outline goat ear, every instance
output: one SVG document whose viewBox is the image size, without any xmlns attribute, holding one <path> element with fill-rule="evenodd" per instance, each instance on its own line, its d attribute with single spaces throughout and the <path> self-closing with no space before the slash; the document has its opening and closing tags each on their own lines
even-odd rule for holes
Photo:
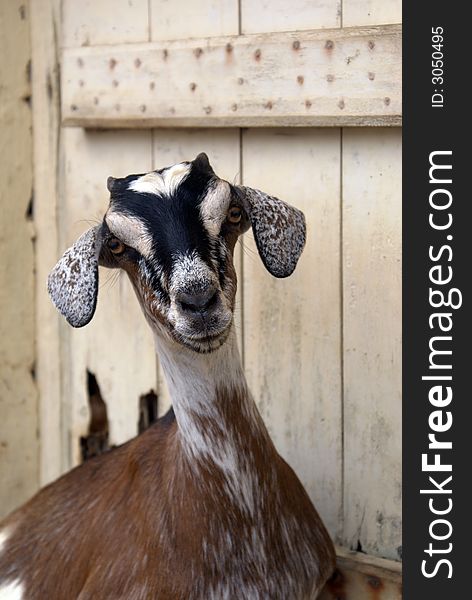
<svg viewBox="0 0 472 600">
<path fill-rule="evenodd" d="M 254 236 L 259 254 L 266 269 L 275 277 L 283 278 L 292 274 L 305 245 L 306 235 L 306 226 L 304 214 L 299 210 L 278 199 L 258 190 L 243 186 L 237 186 L 241 193 L 243 204 L 251 222 Z"/>
<path fill-rule="evenodd" d="M 81 327 L 89 323 L 95 313 L 98 291 L 98 258 L 100 250 L 99 237 L 99 225 L 90 229 L 80 237 L 74 245 L 67 250 L 48 276 L 48 291 L 54 304 L 59 311 L 73 327 Z"/>
</svg>

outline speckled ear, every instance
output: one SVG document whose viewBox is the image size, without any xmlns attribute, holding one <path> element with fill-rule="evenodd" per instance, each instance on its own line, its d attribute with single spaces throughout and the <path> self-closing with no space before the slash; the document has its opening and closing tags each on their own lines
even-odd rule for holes
<svg viewBox="0 0 472 600">
<path fill-rule="evenodd" d="M 55 306 L 73 327 L 81 327 L 89 323 L 95 313 L 98 291 L 98 259 L 99 251 L 98 234 L 100 227 L 96 226 L 90 229 L 80 237 L 74 245 L 66 251 L 49 275 L 48 280 L 48 291 Z"/>
<path fill-rule="evenodd" d="M 278 199 L 258 190 L 243 186 L 238 186 L 247 213 L 250 219 L 256 244 L 261 258 L 266 269 L 275 277 L 283 278 L 292 274 L 305 245 L 306 235 L 306 227 L 304 214 L 299 210 Z"/>
</svg>

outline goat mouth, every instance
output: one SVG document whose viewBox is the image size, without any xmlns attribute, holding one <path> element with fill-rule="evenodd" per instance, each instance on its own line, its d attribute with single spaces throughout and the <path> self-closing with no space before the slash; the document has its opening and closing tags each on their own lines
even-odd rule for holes
<svg viewBox="0 0 472 600">
<path fill-rule="evenodd" d="M 196 352 L 205 354 L 206 353 L 210 353 L 221 347 L 226 341 L 229 335 L 231 327 L 230 323 L 225 329 L 217 333 L 205 334 L 206 333 L 191 335 L 186 335 L 176 332 L 174 334 L 178 342 L 184 346 Z"/>
</svg>

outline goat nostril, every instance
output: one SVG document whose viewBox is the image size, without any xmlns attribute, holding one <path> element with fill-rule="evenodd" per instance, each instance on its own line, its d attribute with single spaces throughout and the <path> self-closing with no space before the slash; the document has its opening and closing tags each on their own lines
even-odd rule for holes
<svg viewBox="0 0 472 600">
<path fill-rule="evenodd" d="M 186 312 L 203 312 L 211 308 L 217 302 L 218 294 L 214 287 L 204 292 L 195 293 L 191 294 L 183 292 L 179 293 L 177 300 L 182 310 Z"/>
</svg>

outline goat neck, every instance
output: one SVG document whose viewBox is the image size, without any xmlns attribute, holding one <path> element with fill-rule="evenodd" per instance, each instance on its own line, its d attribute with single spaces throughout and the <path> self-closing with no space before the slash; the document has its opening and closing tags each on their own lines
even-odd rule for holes
<svg viewBox="0 0 472 600">
<path fill-rule="evenodd" d="M 234 327 L 232 327 L 227 340 L 219 349 L 207 354 L 197 353 L 160 337 L 156 336 L 156 348 L 167 382 L 176 418 L 181 444 L 188 457 L 193 459 L 206 454 L 218 464 L 228 458 L 218 455 L 218 447 L 221 451 L 223 446 L 237 446 L 243 442 L 243 438 L 257 438 L 266 442 L 269 450 L 273 451 L 273 446 L 247 385 L 240 358 Z"/>
</svg>

